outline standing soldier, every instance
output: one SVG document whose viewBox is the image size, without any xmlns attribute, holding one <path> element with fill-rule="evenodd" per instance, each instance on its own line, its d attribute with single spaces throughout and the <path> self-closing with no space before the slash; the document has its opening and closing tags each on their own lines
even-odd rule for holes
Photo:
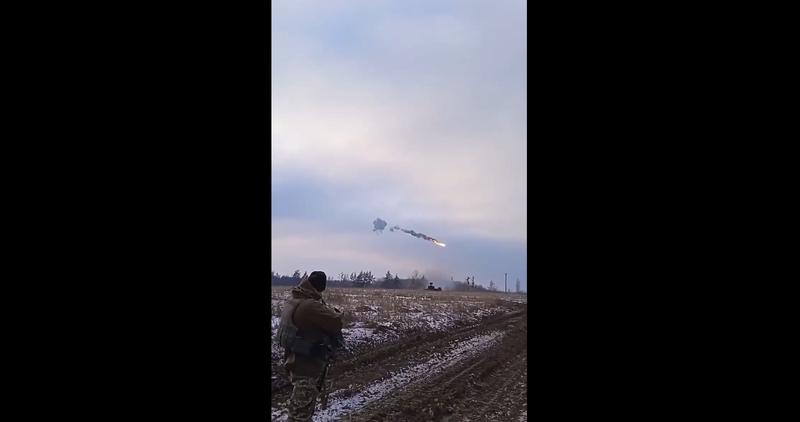
<svg viewBox="0 0 800 422">
<path fill-rule="evenodd" d="M 326 289 L 326 274 L 321 271 L 314 271 L 296 287 L 291 290 L 292 298 L 287 301 L 282 312 L 278 335 L 279 344 L 285 348 L 285 366 L 294 389 L 289 402 L 289 421 L 311 421 L 315 408 L 316 399 L 320 392 L 322 376 L 333 357 L 335 350 L 343 345 L 342 332 L 342 312 L 325 304 L 320 293 Z"/>
</svg>

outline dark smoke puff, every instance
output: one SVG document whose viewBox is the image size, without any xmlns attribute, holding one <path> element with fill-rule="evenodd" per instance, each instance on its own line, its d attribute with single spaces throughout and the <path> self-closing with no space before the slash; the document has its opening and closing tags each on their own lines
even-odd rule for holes
<svg viewBox="0 0 800 422">
<path fill-rule="evenodd" d="M 374 227 L 373 231 L 382 232 L 385 227 L 387 226 L 387 222 L 379 218 L 377 218 L 373 223 Z"/>
</svg>

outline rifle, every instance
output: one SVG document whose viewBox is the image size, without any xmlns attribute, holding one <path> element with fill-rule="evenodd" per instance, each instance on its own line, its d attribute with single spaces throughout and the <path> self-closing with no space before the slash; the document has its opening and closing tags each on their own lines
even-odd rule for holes
<svg viewBox="0 0 800 422">
<path fill-rule="evenodd" d="M 329 358 L 326 362 L 321 376 L 318 382 L 318 388 L 320 392 L 320 398 L 321 408 L 324 409 L 327 407 L 329 389 L 326 380 L 327 375 L 332 362 Z"/>
<path fill-rule="evenodd" d="M 348 350 L 345 345 L 343 337 L 342 338 L 341 334 L 332 338 L 327 338 L 326 345 L 327 352 L 325 365 L 321 376 L 318 383 L 318 388 L 320 392 L 320 398 L 321 408 L 325 409 L 327 405 L 329 392 L 332 387 L 332 382 L 326 382 L 326 379 L 331 366 L 334 362 L 335 350 L 342 349 Z M 327 342 L 333 340 L 333 345 Z"/>
</svg>

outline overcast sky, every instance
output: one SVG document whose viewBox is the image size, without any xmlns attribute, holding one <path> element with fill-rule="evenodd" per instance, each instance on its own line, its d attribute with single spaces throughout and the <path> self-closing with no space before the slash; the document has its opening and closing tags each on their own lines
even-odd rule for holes
<svg viewBox="0 0 800 422">
<path fill-rule="evenodd" d="M 517 277 L 527 287 L 526 236 L 526 26 L 525 1 L 482 0 L 478 1 L 272 0 L 272 269 L 282 274 L 300 271 L 324 270 L 330 275 L 368 270 L 381 277 L 388 270 L 405 278 L 415 269 L 433 279 L 461 280 L 473 274 L 477 283 L 487 285 L 491 279 L 502 288 L 504 272 L 508 273 L 510 289 Z M 444 248 L 401 232 L 372 232 L 375 218 L 437 238 L 448 245 Z"/>
</svg>

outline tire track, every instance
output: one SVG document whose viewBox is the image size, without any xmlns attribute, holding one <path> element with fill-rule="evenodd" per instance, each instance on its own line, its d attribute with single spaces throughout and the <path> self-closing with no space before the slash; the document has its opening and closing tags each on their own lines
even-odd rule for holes
<svg viewBox="0 0 800 422">
<path fill-rule="evenodd" d="M 526 383 L 521 384 L 519 379 L 526 377 L 527 367 L 526 321 L 519 321 L 508 330 L 501 340 L 455 365 L 405 386 L 382 400 L 373 402 L 349 415 L 346 420 L 353 421 L 375 421 L 396 420 L 419 421 L 500 420 L 515 420 L 524 409 Z M 488 397 L 487 392 L 498 392 Z"/>
<path fill-rule="evenodd" d="M 391 420 L 428 421 L 445 421 L 457 416 L 462 419 L 491 414 L 494 410 L 489 404 L 499 400 L 499 394 L 493 394 L 486 403 L 486 388 L 517 389 L 515 373 L 526 373 L 527 362 L 519 357 L 526 355 L 526 304 L 523 310 L 492 317 L 480 324 L 463 327 L 445 334 L 439 333 L 415 336 L 383 347 L 377 350 L 336 363 L 331 370 L 332 380 L 340 388 L 329 395 L 329 409 L 318 409 L 314 419 L 316 422 L 334 420 L 369 421 Z M 286 389 L 272 395 L 273 420 L 285 420 L 285 404 L 290 390 Z"/>
<path fill-rule="evenodd" d="M 523 351 L 522 358 L 517 364 L 507 366 L 506 370 L 502 371 L 497 377 L 500 381 L 500 387 L 494 386 L 489 391 L 495 391 L 485 402 L 483 408 L 478 411 L 474 417 L 478 420 L 516 420 L 509 413 L 505 413 L 509 407 L 508 393 L 517 389 L 513 388 L 520 382 L 520 374 L 526 374 L 526 361 L 527 351 Z"/>
<path fill-rule="evenodd" d="M 412 333 L 397 340 L 384 344 L 373 350 L 363 352 L 355 356 L 344 354 L 330 370 L 331 379 L 338 379 L 354 370 L 362 371 L 372 365 L 381 365 L 399 355 L 406 355 L 417 351 L 431 348 L 466 336 L 481 330 L 499 326 L 503 324 L 517 321 L 525 311 L 519 310 L 508 313 L 492 315 L 478 323 L 463 326 L 443 333 L 439 332 L 424 332 Z M 273 371 L 277 370 L 279 375 L 272 383 L 272 394 L 281 400 L 290 393 L 291 386 L 282 368 L 277 365 L 273 365 Z"/>
<path fill-rule="evenodd" d="M 374 402 L 380 400 L 398 390 L 413 389 L 416 384 L 435 377 L 449 368 L 455 366 L 463 360 L 492 346 L 504 333 L 496 331 L 473 337 L 443 354 L 432 359 L 404 370 L 386 379 L 368 386 L 365 391 L 347 398 L 338 399 L 334 398 L 332 405 L 327 409 L 319 411 L 314 418 L 315 422 L 338 420 L 349 413 L 356 412 Z"/>
</svg>

